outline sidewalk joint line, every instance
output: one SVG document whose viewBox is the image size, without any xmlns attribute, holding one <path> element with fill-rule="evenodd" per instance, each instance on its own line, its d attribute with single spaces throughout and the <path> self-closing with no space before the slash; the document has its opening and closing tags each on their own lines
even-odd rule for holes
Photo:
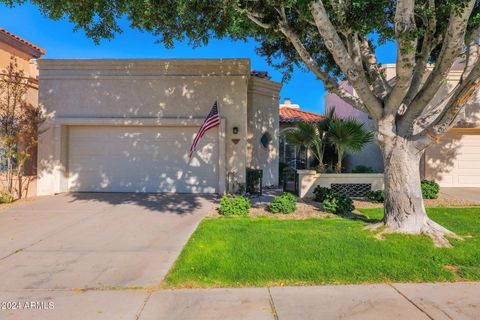
<svg viewBox="0 0 480 320">
<path fill-rule="evenodd" d="M 135 320 L 139 320 L 144 309 L 150 298 L 152 294 L 152 292 L 149 292 L 137 315 L 136 316 Z"/>
<path fill-rule="evenodd" d="M 400 295 L 404 298 L 419 310 L 426 315 L 429 319 L 433 320 L 435 319 L 431 316 L 417 304 L 412 300 L 409 298 L 393 285 L 391 284 L 387 284 L 392 288 Z"/>
<path fill-rule="evenodd" d="M 267 287 L 268 292 L 269 296 L 269 300 L 273 315 L 275 320 L 279 320 L 278 313 L 277 313 L 273 298 L 272 293 L 271 295 L 270 287 Z"/>
</svg>

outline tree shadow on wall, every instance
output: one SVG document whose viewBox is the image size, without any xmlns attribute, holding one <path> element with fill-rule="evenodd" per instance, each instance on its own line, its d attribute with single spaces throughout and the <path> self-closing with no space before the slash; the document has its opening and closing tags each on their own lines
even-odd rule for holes
<svg viewBox="0 0 480 320">
<path fill-rule="evenodd" d="M 448 184 L 453 184 L 462 183 L 462 181 L 454 181 L 455 177 L 450 175 L 455 169 L 461 176 L 461 172 L 462 168 L 467 176 L 471 176 L 473 168 L 468 163 L 478 163 L 480 160 L 480 140 L 470 136 L 477 135 L 480 139 L 480 130 L 470 130 L 466 131 L 461 129 L 476 129 L 480 123 L 480 114 L 478 104 L 471 103 L 467 107 L 465 116 L 458 123 L 454 128 L 445 135 L 435 144 L 426 149 L 424 158 L 425 178 Z"/>
</svg>

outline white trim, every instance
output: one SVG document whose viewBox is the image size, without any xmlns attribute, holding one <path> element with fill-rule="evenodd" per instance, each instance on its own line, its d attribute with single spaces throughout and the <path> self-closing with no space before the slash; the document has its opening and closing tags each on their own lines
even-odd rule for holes
<svg viewBox="0 0 480 320">
<path fill-rule="evenodd" d="M 226 148 L 225 141 L 226 141 L 225 137 L 226 119 L 222 118 L 219 126 L 218 135 L 219 133 L 218 142 L 219 146 L 218 155 L 219 156 L 218 163 L 218 189 L 217 191 L 219 195 L 225 194 L 226 190 Z"/>
</svg>

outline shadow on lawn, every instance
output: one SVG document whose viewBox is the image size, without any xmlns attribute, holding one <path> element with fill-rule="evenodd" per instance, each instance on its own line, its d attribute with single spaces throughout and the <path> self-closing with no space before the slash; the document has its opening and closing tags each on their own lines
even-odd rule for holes
<svg viewBox="0 0 480 320">
<path fill-rule="evenodd" d="M 382 221 L 382 219 L 369 218 L 369 217 L 363 214 L 359 213 L 351 212 L 353 213 L 345 214 L 339 214 L 338 216 L 346 219 L 355 220 L 359 220 L 363 222 L 373 224 L 378 223 Z"/>
</svg>

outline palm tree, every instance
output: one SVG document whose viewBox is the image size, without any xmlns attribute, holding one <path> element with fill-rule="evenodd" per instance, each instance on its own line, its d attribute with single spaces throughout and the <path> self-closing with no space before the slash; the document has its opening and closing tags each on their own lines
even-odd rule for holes
<svg viewBox="0 0 480 320">
<path fill-rule="evenodd" d="M 338 158 L 335 170 L 337 173 L 341 173 L 342 165 L 342 160 L 347 153 L 353 153 L 361 151 L 365 145 L 371 141 L 374 133 L 375 132 L 367 130 L 364 126 L 364 124 L 359 122 L 353 118 L 347 118 L 345 119 L 335 119 L 330 125 L 328 136 L 328 139 L 331 144 L 335 146 Z"/>
<path fill-rule="evenodd" d="M 283 135 L 288 144 L 295 146 L 307 148 L 319 163 L 319 170 L 323 171 L 324 168 L 323 159 L 325 147 L 328 143 L 328 136 L 330 125 L 335 120 L 335 112 L 333 108 L 324 116 L 326 117 L 322 120 L 314 123 L 310 122 L 303 122 L 299 123 L 294 127 L 287 130 Z"/>
</svg>

